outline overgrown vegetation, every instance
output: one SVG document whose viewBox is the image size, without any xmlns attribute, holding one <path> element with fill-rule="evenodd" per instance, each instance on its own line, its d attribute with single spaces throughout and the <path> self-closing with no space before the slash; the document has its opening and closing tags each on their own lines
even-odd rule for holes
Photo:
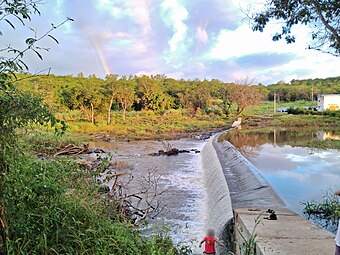
<svg viewBox="0 0 340 255">
<path fill-rule="evenodd" d="M 124 120 L 128 112 L 151 111 L 161 116 L 168 111 L 181 109 L 188 116 L 205 115 L 220 116 L 225 117 L 231 114 L 238 115 L 251 106 L 256 105 L 264 99 L 265 95 L 258 86 L 254 86 L 253 81 L 246 80 L 233 83 L 224 83 L 217 80 L 205 81 L 195 80 L 175 80 L 162 75 L 150 76 L 129 76 L 107 75 L 105 79 L 101 79 L 93 75 L 86 77 L 80 73 L 77 77 L 69 76 L 40 75 L 35 77 L 18 82 L 18 86 L 23 90 L 28 91 L 44 98 L 44 102 L 54 109 L 56 113 L 71 114 L 76 111 L 80 113 L 74 121 L 87 121 L 93 123 L 102 122 L 111 125 L 111 111 L 120 111 L 122 120 Z M 28 77 L 23 74 L 19 74 L 20 78 Z"/>
<path fill-rule="evenodd" d="M 327 110 L 323 112 L 319 112 L 314 110 L 309 109 L 299 108 L 290 107 L 287 111 L 288 114 L 301 115 L 322 115 L 327 116 L 340 118 L 340 110 L 334 111 Z"/>
<path fill-rule="evenodd" d="M 309 219 L 318 224 L 334 232 L 336 231 L 338 224 L 340 213 L 340 201 L 339 196 L 334 195 L 332 191 L 328 191 L 323 197 L 320 201 L 311 201 L 303 202 L 304 208 L 303 212 Z"/>
</svg>

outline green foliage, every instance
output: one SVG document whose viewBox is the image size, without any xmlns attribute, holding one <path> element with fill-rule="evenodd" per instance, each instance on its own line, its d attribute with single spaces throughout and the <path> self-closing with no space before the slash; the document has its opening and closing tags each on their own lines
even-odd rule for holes
<svg viewBox="0 0 340 255">
<path fill-rule="evenodd" d="M 338 196 L 334 195 L 332 191 L 328 191 L 323 197 L 321 201 L 311 201 L 303 202 L 304 207 L 303 212 L 305 216 L 309 219 L 317 223 L 322 226 L 334 231 L 336 230 L 339 219 L 340 213 L 340 200 Z"/>
<path fill-rule="evenodd" d="M 54 132 L 49 131 L 33 130 L 30 129 L 25 132 L 19 133 L 19 146 L 23 147 L 26 150 L 33 154 L 48 155 L 53 155 L 69 144 L 74 144 L 80 146 L 84 142 L 84 138 L 82 137 L 73 136 L 69 134 L 65 134 L 61 136 L 56 136 Z"/>
<path fill-rule="evenodd" d="M 80 110 L 84 115 L 85 119 L 92 121 L 92 114 L 94 114 L 94 119 L 105 118 L 108 124 L 111 124 L 111 110 L 122 110 L 124 119 L 125 113 L 132 110 L 136 111 L 149 110 L 156 112 L 163 113 L 168 110 L 181 108 L 186 110 L 191 116 L 195 115 L 198 108 L 204 114 L 210 113 L 215 113 L 221 116 L 227 115 L 220 109 L 223 103 L 229 104 L 231 102 L 227 100 L 232 96 L 232 102 L 235 106 L 232 111 L 236 114 L 253 104 L 258 104 L 262 97 L 257 86 L 234 84 L 226 84 L 216 80 L 206 80 L 202 81 L 198 80 L 181 80 L 179 81 L 161 76 L 141 76 L 143 77 L 132 76 L 128 77 L 111 74 L 107 76 L 105 80 L 91 77 L 85 78 L 82 74 L 76 77 L 68 76 L 38 76 L 20 81 L 18 85 L 22 90 L 29 91 L 37 95 L 42 96 L 47 104 L 58 112 L 66 113 L 67 111 Z M 17 75 L 21 78 L 25 78 L 25 75 Z M 238 104 L 240 111 L 236 111 Z M 91 109 L 93 103 L 94 113 Z M 224 89 L 224 95 L 220 92 Z M 224 96 L 228 93 L 228 97 Z"/>
<path fill-rule="evenodd" d="M 266 88 L 270 91 L 267 95 L 267 99 L 273 101 L 274 93 L 278 94 L 277 95 L 277 100 L 280 102 L 289 102 L 301 100 L 306 100 L 310 101 L 314 100 L 315 107 L 317 103 L 317 94 L 340 94 L 340 77 L 332 77 L 334 78 L 318 79 L 293 80 L 289 83 L 280 82 L 276 84 L 270 85 Z"/>
<path fill-rule="evenodd" d="M 106 213 L 106 206 L 98 195 L 99 186 L 94 183 L 92 173 L 82 168 L 74 162 L 67 160 L 45 161 L 38 162 L 25 154 L 9 162 L 11 172 L 6 176 L 2 191 L 2 201 L 6 209 L 6 216 L 8 220 L 6 249 L 8 254 L 115 254 L 119 255 L 130 254 L 138 254 L 142 255 L 157 254 L 181 255 L 190 254 L 180 250 L 183 248 L 176 248 L 168 236 L 159 234 L 150 240 L 141 237 L 138 231 L 108 217 Z"/>
<path fill-rule="evenodd" d="M 143 109 L 152 110 L 162 110 L 169 109 L 172 105 L 172 99 L 165 93 L 164 88 L 161 83 L 158 76 L 154 77 L 153 76 L 149 77 L 144 75 L 136 78 L 137 84 L 137 94 L 140 100 L 139 102 Z"/>
<path fill-rule="evenodd" d="M 327 116 L 340 118 L 340 110 L 334 111 L 327 110 L 322 113 Z"/>
<path fill-rule="evenodd" d="M 284 38 L 287 43 L 294 43 L 296 39 L 294 35 L 292 35 L 292 27 L 293 27 L 299 24 L 306 25 L 313 25 L 311 36 L 314 45 L 308 47 L 315 49 L 328 52 L 336 56 L 340 56 L 340 27 L 339 2 L 331 0 L 322 1 L 318 0 L 300 1 L 302 0 L 292 0 L 288 1 L 284 0 L 268 0 L 264 9 L 254 15 L 253 19 L 254 23 L 253 30 L 263 32 L 264 29 L 271 20 L 284 20 L 282 30 L 277 32 L 273 37 L 274 42 Z"/>
<path fill-rule="evenodd" d="M 259 215 L 254 221 L 255 221 L 255 224 L 251 233 L 250 234 L 249 238 L 247 238 L 238 228 L 237 231 L 238 233 L 242 239 L 241 242 L 243 243 L 239 244 L 240 254 L 243 255 L 255 255 L 257 254 L 256 249 L 257 244 L 256 241 L 257 237 L 256 230 L 258 226 L 261 222 L 261 221 L 260 217 L 263 215 Z"/>
<path fill-rule="evenodd" d="M 333 111 L 327 110 L 323 112 L 320 112 L 312 110 L 301 108 L 290 107 L 287 111 L 288 114 L 301 115 L 323 115 L 331 117 L 335 117 L 340 118 L 340 111 Z"/>
</svg>

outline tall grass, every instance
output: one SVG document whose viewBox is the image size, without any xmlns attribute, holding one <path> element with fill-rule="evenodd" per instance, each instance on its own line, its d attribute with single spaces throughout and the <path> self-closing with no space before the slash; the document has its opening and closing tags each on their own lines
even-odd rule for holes
<svg viewBox="0 0 340 255">
<path fill-rule="evenodd" d="M 190 254 L 174 246 L 170 238 L 161 234 L 157 235 L 150 240 L 141 236 L 138 230 L 121 222 L 113 215 L 107 216 L 107 206 L 103 201 L 100 192 L 100 187 L 94 182 L 93 173 L 81 167 L 73 161 L 64 159 L 49 161 L 38 161 L 25 153 L 20 156 L 8 161 L 10 171 L 4 177 L 2 191 L 0 198 L 5 210 L 7 219 L 6 242 L 0 242 L 0 253 L 11 254 L 108 254 L 126 255 L 134 254 L 138 255 L 163 254 L 175 255 Z"/>
</svg>

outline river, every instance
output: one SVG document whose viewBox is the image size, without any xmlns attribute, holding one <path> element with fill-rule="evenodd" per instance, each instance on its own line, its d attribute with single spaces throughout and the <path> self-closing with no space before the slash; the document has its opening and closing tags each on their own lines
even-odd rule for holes
<svg viewBox="0 0 340 255">
<path fill-rule="evenodd" d="M 176 156 L 150 156 L 149 154 L 157 152 L 165 147 L 170 146 L 183 150 L 187 150 L 196 149 L 201 151 L 206 143 L 205 141 L 201 141 L 189 139 L 182 139 L 167 142 L 165 145 L 160 141 L 141 141 L 91 142 L 89 146 L 105 149 L 111 151 L 113 156 L 113 160 L 124 161 L 130 165 L 130 173 L 134 176 L 134 180 L 137 182 L 147 175 L 149 170 L 156 171 L 159 176 L 158 191 L 168 190 L 158 198 L 164 208 L 162 212 L 155 218 L 148 218 L 148 227 L 143 231 L 147 235 L 153 232 L 158 232 L 168 228 L 172 239 L 177 243 L 188 245 L 192 248 L 194 252 L 202 252 L 197 249 L 198 243 L 205 233 L 207 213 L 206 209 L 207 199 L 206 189 L 203 175 L 202 160 L 201 154 L 193 152 L 180 154 Z"/>
</svg>

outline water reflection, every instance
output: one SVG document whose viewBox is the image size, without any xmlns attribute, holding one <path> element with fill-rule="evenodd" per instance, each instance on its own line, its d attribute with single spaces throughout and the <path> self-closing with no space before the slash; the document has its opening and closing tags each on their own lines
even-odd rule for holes
<svg viewBox="0 0 340 255">
<path fill-rule="evenodd" d="M 227 140 L 240 150 L 242 154 L 252 162 L 278 193 L 290 209 L 302 215 L 303 206 L 300 202 L 314 200 L 319 200 L 328 189 L 340 189 L 340 151 L 331 149 L 327 150 L 321 149 L 317 149 L 309 147 L 316 140 L 333 138 L 340 135 L 340 131 L 317 131 L 273 129 L 274 130 L 260 130 L 252 131 L 246 130 L 227 133 L 220 137 L 220 140 Z"/>
</svg>

